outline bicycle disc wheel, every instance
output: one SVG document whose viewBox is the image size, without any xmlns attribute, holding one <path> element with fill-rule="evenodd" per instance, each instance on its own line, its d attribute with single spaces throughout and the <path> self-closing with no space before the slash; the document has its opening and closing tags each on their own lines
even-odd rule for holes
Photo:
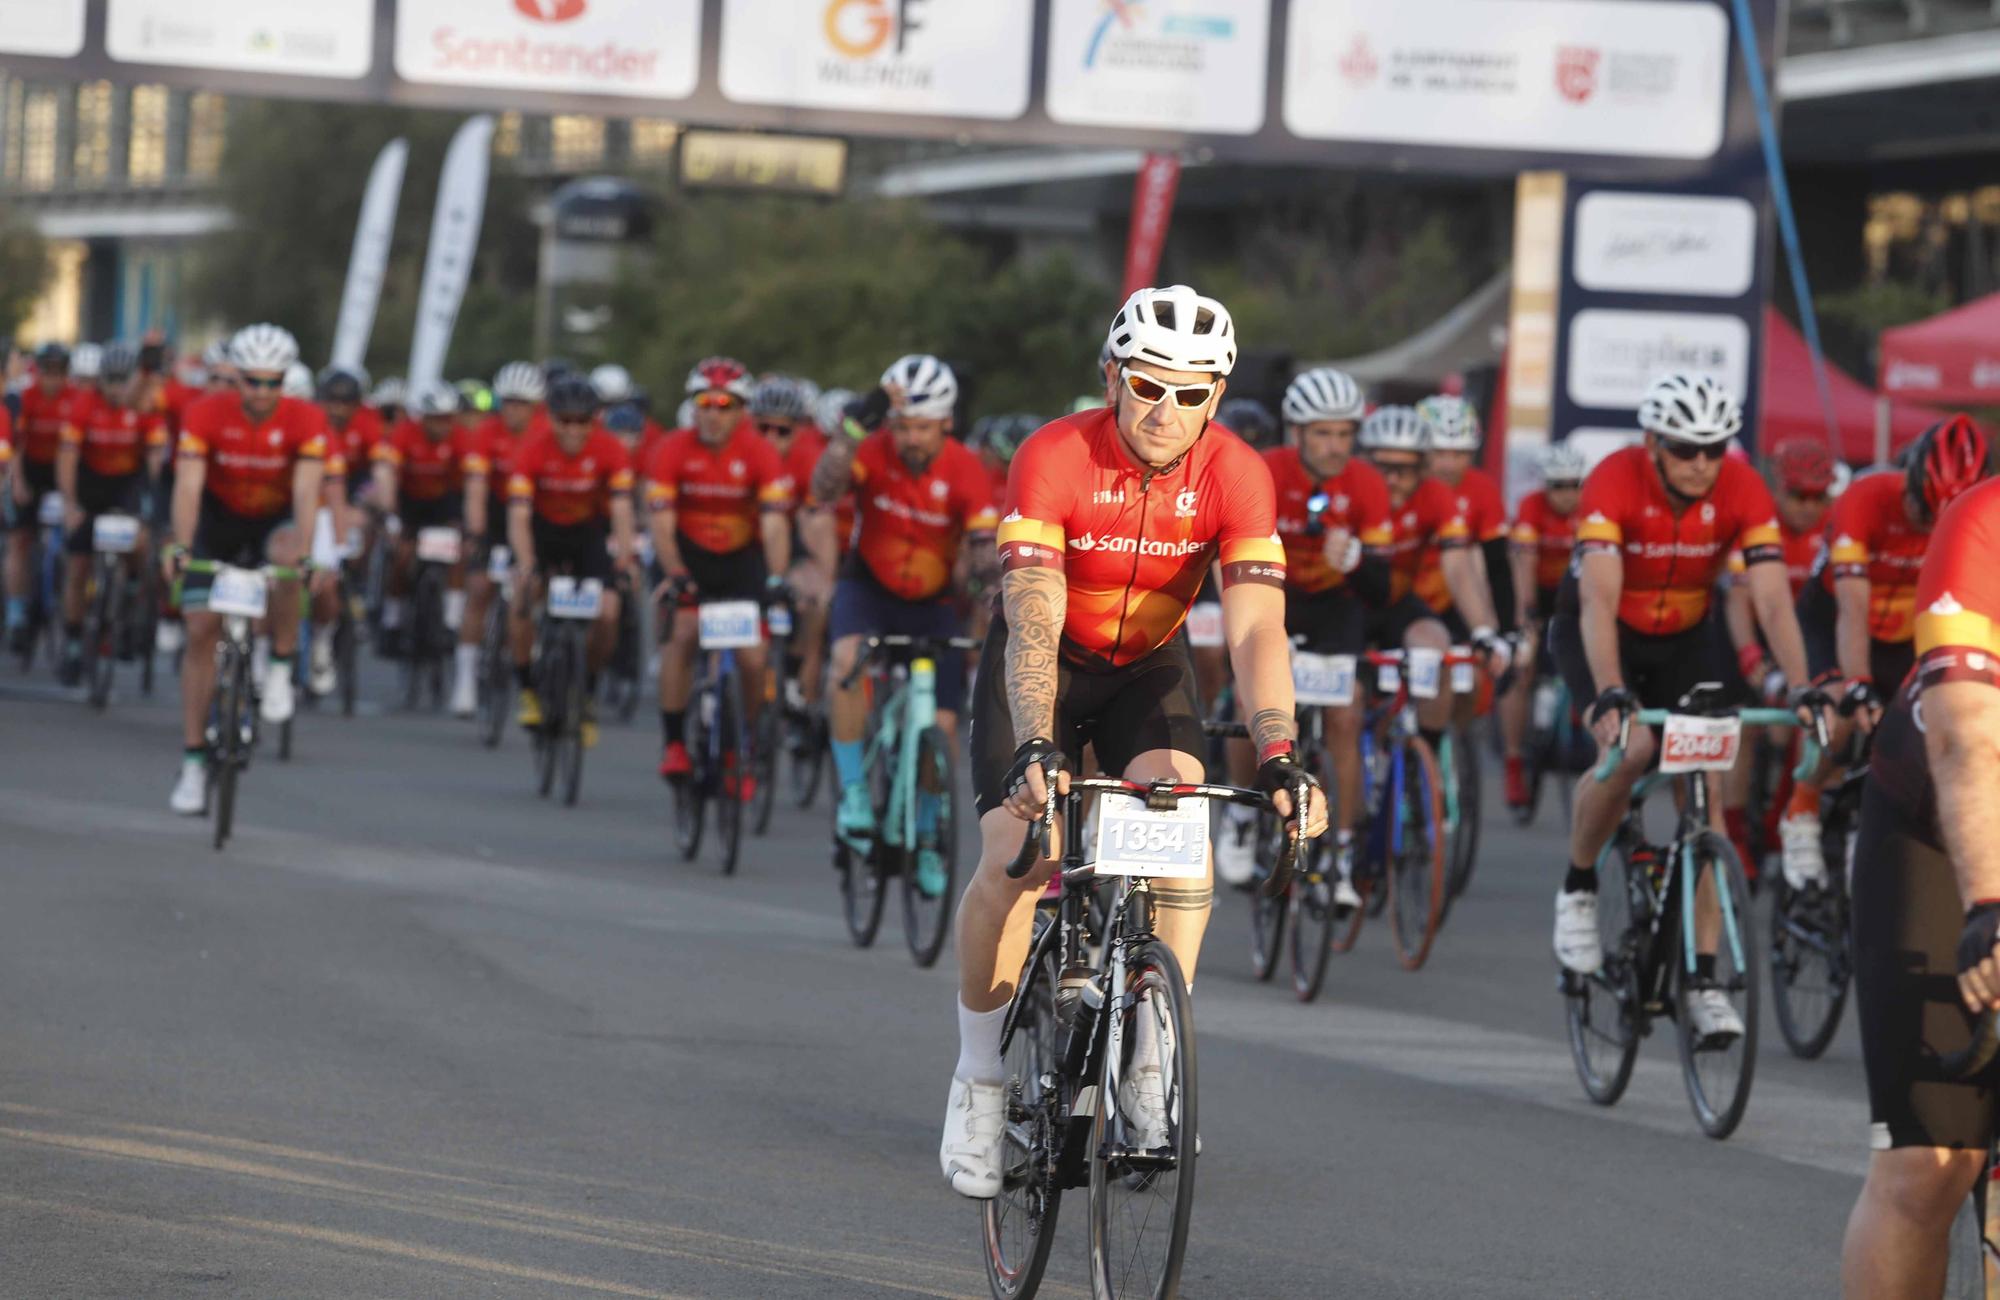
<svg viewBox="0 0 2000 1300">
<path fill-rule="evenodd" d="M 745 762 L 747 734 L 744 721 L 743 681 L 739 668 L 721 678 L 716 716 L 720 745 L 716 747 L 721 756 L 722 771 L 713 778 L 711 789 L 715 796 L 717 834 L 723 876 L 734 875 L 738 864 L 742 835 L 744 806 L 740 792 L 740 777 L 748 768 Z"/>
<path fill-rule="evenodd" d="M 1637 972 L 1640 938 L 1632 933 L 1630 844 L 1621 832 L 1597 867 L 1599 934 L 1605 962 L 1598 972 L 1586 976 L 1565 971 L 1562 977 L 1566 1004 L 1567 1036 L 1576 1072 L 1587 1096 L 1601 1106 L 1616 1104 L 1629 1084 L 1640 1040 Z"/>
<path fill-rule="evenodd" d="M 1783 1037 L 1794 1056 L 1812 1060 L 1822 1055 L 1837 1031 L 1850 985 L 1847 939 L 1847 909 L 1844 891 L 1830 876 L 1828 884 L 1797 892 L 1779 874 L 1774 880 L 1769 961 L 1776 1018 Z M 1845 873 L 1844 853 L 1839 863 L 1829 861 L 1829 869 Z"/>
<path fill-rule="evenodd" d="M 1333 901 L 1333 882 L 1327 873 L 1334 868 L 1332 852 L 1323 838 L 1308 843 L 1309 866 L 1293 881 L 1289 941 L 1294 992 L 1301 1002 L 1312 1003 L 1320 992 L 1333 946 L 1334 932 L 1340 927 Z"/>
<path fill-rule="evenodd" d="M 1408 739 L 1395 761 L 1391 779 L 1400 782 L 1392 791 L 1390 814 L 1396 823 L 1384 842 L 1389 858 L 1389 906 L 1392 934 L 1400 962 L 1409 971 L 1422 967 L 1433 944 L 1445 907 L 1447 854 L 1441 775 L 1431 748 L 1419 736 Z"/>
<path fill-rule="evenodd" d="M 941 728 L 931 727 L 920 736 L 915 787 L 911 794 L 919 801 L 915 850 L 906 856 L 906 870 L 901 874 L 906 938 L 912 957 L 921 969 L 934 965 L 945 943 L 953 908 L 958 835 L 954 754 Z M 936 854 L 936 870 L 927 877 L 922 868 L 926 850 Z"/>
<path fill-rule="evenodd" d="M 1166 945 L 1154 940 L 1134 951 L 1123 997 L 1106 1008 L 1120 1017 L 1104 1044 L 1099 1111 L 1093 1126 L 1090 1193 L 1090 1256 L 1094 1300 L 1164 1299 L 1176 1295 L 1192 1209 L 1198 1127 L 1195 1056 L 1190 999 L 1178 963 Z M 1157 1066 L 1158 1096 L 1145 1100 L 1151 1089 L 1144 1078 Z"/>
<path fill-rule="evenodd" d="M 706 816 L 706 786 L 711 774 L 707 770 L 707 730 L 702 720 L 709 710 L 704 698 L 715 688 L 706 680 L 698 683 L 690 698 L 686 716 L 686 746 L 694 768 L 687 776 L 669 782 L 674 807 L 676 844 L 684 861 L 693 860 L 702 845 Z"/>
<path fill-rule="evenodd" d="M 1447 733 L 1443 742 L 1450 747 L 1452 760 L 1448 767 L 1448 778 L 1453 784 L 1450 793 L 1455 816 L 1450 825 L 1450 852 L 1446 908 L 1466 889 L 1475 869 L 1480 838 L 1482 802 L 1482 774 L 1475 745 L 1469 729 L 1459 728 Z"/>
<path fill-rule="evenodd" d="M 751 808 L 753 832 L 759 836 L 767 834 L 775 806 L 778 752 L 782 744 L 782 704 L 776 700 L 766 700 L 759 712 L 754 732 L 755 740 L 751 770 L 755 776 L 756 786 Z"/>
<path fill-rule="evenodd" d="M 1714 875 L 1719 893 L 1726 890 L 1729 906 L 1725 911 L 1725 934 L 1717 946 L 1715 981 L 1743 1021 L 1743 1033 L 1724 1042 L 1698 1042 L 1689 1012 L 1690 978 L 1682 958 L 1675 958 L 1677 1037 L 1690 1104 L 1704 1133 L 1714 1139 L 1726 1139 L 1738 1126 L 1748 1101 L 1755 1070 L 1758 1023 L 1758 966 L 1748 889 L 1741 863 L 1725 837 L 1706 830 L 1693 843 L 1697 871 Z M 1728 917 L 1733 911 L 1736 946 L 1730 943 Z"/>
<path fill-rule="evenodd" d="M 1055 1073 L 1063 1028 L 1053 1003 L 1057 974 L 1053 953 L 1047 952 L 1026 969 L 1003 1029 L 1001 1048 L 1006 1074 L 1007 1108 L 1000 1158 L 1003 1182 L 998 1196 L 981 1204 L 981 1221 L 986 1269 L 993 1295 L 1001 1300 L 1020 1300 L 1036 1293 L 1054 1242 L 1062 1189 L 1055 1179 L 1056 1147 L 1065 1127 L 1058 1097 L 1043 1086 Z"/>
</svg>

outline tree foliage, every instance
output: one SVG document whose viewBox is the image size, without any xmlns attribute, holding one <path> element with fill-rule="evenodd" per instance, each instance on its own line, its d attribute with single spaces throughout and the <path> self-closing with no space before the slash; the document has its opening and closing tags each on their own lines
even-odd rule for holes
<svg viewBox="0 0 2000 1300">
<path fill-rule="evenodd" d="M 18 220 L 0 219 L 0 337 L 10 338 L 26 319 L 45 288 L 52 272 L 47 243 L 31 226 Z"/>
</svg>

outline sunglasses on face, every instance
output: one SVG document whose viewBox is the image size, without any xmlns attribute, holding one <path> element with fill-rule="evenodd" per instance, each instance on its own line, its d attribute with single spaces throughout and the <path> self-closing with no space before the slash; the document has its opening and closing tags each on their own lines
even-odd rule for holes
<svg viewBox="0 0 2000 1300">
<path fill-rule="evenodd" d="M 1407 477 L 1417 477 L 1421 472 L 1421 462 L 1383 462 L 1377 461 L 1376 465 L 1377 471 L 1386 476 Z"/>
<path fill-rule="evenodd" d="M 1547 491 L 1554 492 L 1579 490 L 1581 485 L 1580 481 L 1553 481 L 1544 485 Z"/>
<path fill-rule="evenodd" d="M 767 422 L 758 422 L 756 426 L 760 432 L 768 436 L 777 437 L 789 437 L 794 431 L 795 426 L 789 423 Z"/>
<path fill-rule="evenodd" d="M 1825 505 L 1830 499 L 1830 493 L 1823 491 L 1816 492 L 1787 492 L 1786 495 L 1792 500 L 1802 505 L 1811 506 Z"/>
<path fill-rule="evenodd" d="M 1664 451 L 1678 461 L 1691 462 L 1700 459 L 1720 462 L 1727 453 L 1727 442 L 1711 444 L 1701 444 L 1674 439 L 1661 438 L 1657 440 Z"/>
<path fill-rule="evenodd" d="M 572 431 L 579 430 L 588 430 L 594 421 L 589 417 L 574 417 L 554 416 L 551 422 L 556 429 Z"/>
<path fill-rule="evenodd" d="M 740 405 L 741 399 L 732 394 L 716 391 L 708 391 L 696 395 L 694 401 L 697 408 L 720 410 L 732 409 Z"/>
<path fill-rule="evenodd" d="M 244 387 L 255 390 L 271 391 L 281 389 L 283 382 L 282 376 L 260 377 L 249 375 L 244 375 L 238 380 Z"/>
<path fill-rule="evenodd" d="M 1157 405 L 1171 398 L 1173 404 L 1183 409 L 1196 409 L 1206 404 L 1217 389 L 1215 381 L 1179 385 L 1166 383 L 1130 369 L 1121 369 L 1120 373 L 1126 390 L 1139 402 L 1148 406 Z"/>
</svg>

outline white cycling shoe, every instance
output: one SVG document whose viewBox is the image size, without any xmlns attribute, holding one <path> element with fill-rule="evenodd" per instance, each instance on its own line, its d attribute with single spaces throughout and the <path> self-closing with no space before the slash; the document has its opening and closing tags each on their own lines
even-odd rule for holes
<svg viewBox="0 0 2000 1300">
<path fill-rule="evenodd" d="M 1131 1145 L 1139 1151 L 1151 1151 L 1170 1145 L 1170 1133 L 1162 1069 L 1156 1064 L 1134 1065 L 1127 1071 L 1120 1085 L 1120 1112 L 1128 1124 Z"/>
<path fill-rule="evenodd" d="M 477 709 L 476 683 L 471 675 L 466 673 L 460 673 L 456 675 L 449 705 L 452 716 L 460 718 L 468 718 L 473 717 Z"/>
<path fill-rule="evenodd" d="M 1598 898 L 1595 891 L 1558 892 L 1556 899 L 1554 942 L 1555 955 L 1563 968 L 1579 974 L 1593 974 L 1602 968 L 1603 956 L 1599 933 Z"/>
<path fill-rule="evenodd" d="M 266 671 L 260 701 L 260 715 L 266 723 L 279 726 L 294 716 L 296 705 L 291 666 L 273 661 Z"/>
<path fill-rule="evenodd" d="M 1802 891 L 1810 886 L 1826 884 L 1826 867 L 1822 846 L 1822 827 L 1819 817 L 1812 813 L 1787 814 L 1780 820 L 1779 830 L 1782 848 L 1781 867 L 1786 882 L 1794 891 Z"/>
<path fill-rule="evenodd" d="M 1231 815 L 1224 815 L 1220 832 L 1214 837 L 1214 855 L 1216 874 L 1221 883 L 1237 889 L 1249 885 L 1256 876 L 1255 837 L 1255 819 L 1239 821 Z"/>
<path fill-rule="evenodd" d="M 1711 986 L 1691 990 L 1686 1000 L 1692 1029 L 1701 1048 L 1722 1048 L 1743 1035 L 1745 1028 L 1743 1020 L 1721 988 Z"/>
<path fill-rule="evenodd" d="M 170 796 L 170 807 L 173 812 L 185 816 L 200 816 L 205 812 L 207 788 L 205 764 L 200 759 L 184 759 L 175 785 Z"/>
<path fill-rule="evenodd" d="M 977 1083 L 954 1077 L 950 1087 L 940 1157 L 942 1172 L 954 1191 L 973 1199 L 990 1199 L 997 1196 L 1001 1186 L 1000 1151 L 1005 1113 L 1005 1086 Z"/>
<path fill-rule="evenodd" d="M 338 685 L 338 672 L 334 662 L 331 629 L 321 632 L 316 632 L 310 653 L 309 676 L 310 689 L 315 696 L 323 697 L 331 695 Z"/>
</svg>

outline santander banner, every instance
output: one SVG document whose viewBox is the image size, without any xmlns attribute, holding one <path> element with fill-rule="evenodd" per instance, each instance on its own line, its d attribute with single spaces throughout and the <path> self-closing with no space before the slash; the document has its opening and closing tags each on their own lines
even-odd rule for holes
<svg viewBox="0 0 2000 1300">
<path fill-rule="evenodd" d="M 1149 153 L 1135 179 L 1123 289 L 1124 297 L 1153 284 L 1170 225 L 1180 170 L 1178 156 L 1161 153 Z"/>
<path fill-rule="evenodd" d="M 558 92 L 683 99 L 695 90 L 698 69 L 701 0 L 399 0 L 395 48 L 396 71 L 411 82 Z"/>
</svg>

